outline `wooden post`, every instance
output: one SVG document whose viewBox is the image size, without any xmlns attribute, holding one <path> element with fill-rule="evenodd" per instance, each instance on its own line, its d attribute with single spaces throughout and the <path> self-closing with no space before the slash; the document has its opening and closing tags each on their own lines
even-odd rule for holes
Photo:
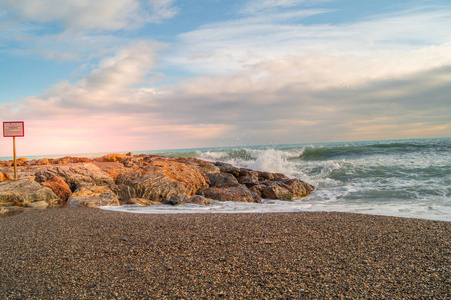
<svg viewBox="0 0 451 300">
<path fill-rule="evenodd" d="M 17 180 L 17 170 L 16 153 L 16 145 L 15 141 L 16 137 L 14 135 L 13 140 L 13 149 L 14 165 L 14 180 Z"/>
</svg>

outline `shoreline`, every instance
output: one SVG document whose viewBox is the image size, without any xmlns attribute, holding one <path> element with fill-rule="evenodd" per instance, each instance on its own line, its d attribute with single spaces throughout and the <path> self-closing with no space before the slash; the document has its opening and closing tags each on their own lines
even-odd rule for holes
<svg viewBox="0 0 451 300">
<path fill-rule="evenodd" d="M 353 299 L 425 298 L 446 299 L 450 292 L 451 258 L 451 222 L 345 213 L 317 212 L 247 214 L 201 214 L 155 215 L 123 213 L 90 208 L 68 209 L 31 210 L 22 214 L 0 220 L 0 264 L 0 296 L 4 299 L 26 298 L 31 299 L 126 299 L 135 298 L 158 299 L 221 299 L 270 299 L 291 298 L 300 299 L 338 297 Z"/>
</svg>

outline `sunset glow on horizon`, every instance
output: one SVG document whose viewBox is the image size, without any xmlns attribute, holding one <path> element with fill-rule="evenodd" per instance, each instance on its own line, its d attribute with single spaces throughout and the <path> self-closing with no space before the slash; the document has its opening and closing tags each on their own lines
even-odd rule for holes
<svg viewBox="0 0 451 300">
<path fill-rule="evenodd" d="M 349 0 L 295 0 L 197 1 L 149 0 L 86 1 L 17 0 L 0 2 L 0 56 L 1 72 L 0 121 L 24 121 L 25 137 L 17 139 L 18 156 L 136 151 L 166 149 L 369 140 L 451 137 L 451 3 L 443 0 L 378 1 L 374 3 Z M 12 149 L 10 138 L 2 137 L 0 141 L 0 157 L 10 157 Z"/>
</svg>

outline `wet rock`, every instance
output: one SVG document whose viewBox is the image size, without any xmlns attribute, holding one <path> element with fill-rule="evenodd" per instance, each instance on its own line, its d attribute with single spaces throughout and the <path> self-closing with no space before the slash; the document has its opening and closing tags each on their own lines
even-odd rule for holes
<svg viewBox="0 0 451 300">
<path fill-rule="evenodd" d="M 271 199 L 275 199 L 290 200 L 294 198 L 298 198 L 307 196 L 314 190 L 313 186 L 301 180 L 297 179 L 283 179 L 275 181 L 266 181 L 261 183 L 267 187 L 262 190 L 261 194 L 263 198 Z"/>
<path fill-rule="evenodd" d="M 237 179 L 239 183 L 244 184 L 248 187 L 251 187 L 259 184 L 259 172 L 248 169 L 240 169 L 239 174 Z"/>
<path fill-rule="evenodd" d="M 60 201 L 59 197 L 49 188 L 45 187 L 34 181 L 29 179 L 20 179 L 18 180 L 11 180 L 0 183 L 0 206 L 19 206 L 24 207 L 30 204 L 35 202 L 44 201 L 49 204 L 54 204 Z"/>
<path fill-rule="evenodd" d="M 70 197 L 67 203 L 69 207 L 76 207 L 85 206 L 89 207 L 108 206 L 116 206 L 120 205 L 118 197 L 116 196 L 108 186 L 98 186 L 90 184 L 80 184 L 75 191 Z"/>
<path fill-rule="evenodd" d="M 169 199 L 170 200 L 166 200 L 162 203 L 168 205 L 173 205 L 173 206 L 177 205 L 182 204 L 182 203 L 184 200 L 184 198 L 180 196 L 174 196 Z"/>
<path fill-rule="evenodd" d="M 219 167 L 221 173 L 229 173 L 236 177 L 240 176 L 239 175 L 240 169 L 233 166 L 233 165 L 221 162 L 217 162 L 216 161 L 215 166 Z"/>
<path fill-rule="evenodd" d="M 207 175 L 211 184 L 211 187 L 223 188 L 228 187 L 236 187 L 241 185 L 238 181 L 232 174 L 228 173 L 212 173 Z"/>
<path fill-rule="evenodd" d="M 201 196 L 202 195 L 196 195 L 184 201 L 185 204 L 192 204 L 203 205 L 205 206 L 219 204 L 219 202 L 215 200 Z"/>
<path fill-rule="evenodd" d="M 261 198 L 257 194 L 253 193 L 248 189 L 244 187 L 238 186 L 240 187 L 235 187 L 219 188 L 215 187 L 204 189 L 199 193 L 205 197 L 220 201 L 231 201 L 244 202 L 261 203 Z"/>
</svg>

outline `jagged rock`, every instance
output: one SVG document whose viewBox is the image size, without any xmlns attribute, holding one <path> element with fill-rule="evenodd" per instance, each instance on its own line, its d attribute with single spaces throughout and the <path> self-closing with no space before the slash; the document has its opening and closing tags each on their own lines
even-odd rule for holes
<svg viewBox="0 0 451 300">
<path fill-rule="evenodd" d="M 193 168 L 183 163 L 178 162 L 173 160 L 162 157 L 153 157 L 148 163 L 146 167 L 141 168 L 143 171 L 143 173 L 152 173 L 161 174 L 167 177 L 171 181 L 182 183 L 185 190 L 184 195 L 189 196 L 193 195 L 201 188 L 207 187 L 208 185 L 204 177 L 200 172 Z M 181 196 L 183 194 L 176 194 Z M 119 184 L 119 178 L 118 181 Z"/>
<path fill-rule="evenodd" d="M 116 196 L 108 186 L 98 186 L 90 184 L 80 184 L 74 193 L 70 197 L 67 203 L 69 207 L 74 207 L 85 206 L 89 207 L 108 206 L 116 206 L 120 205 L 118 197 Z"/>
<path fill-rule="evenodd" d="M 49 187 L 45 187 L 34 181 L 27 179 L 20 179 L 18 180 L 11 180 L 0 183 L 0 206 L 20 206 L 24 207 L 29 205 L 35 202 L 44 201 L 49 204 L 54 205 L 60 202 L 59 198 Z"/>
<path fill-rule="evenodd" d="M 134 203 L 136 202 L 131 202 L 131 199 L 143 199 L 141 198 L 137 198 L 135 188 L 129 186 L 124 184 L 114 184 L 110 186 L 111 190 L 117 195 L 121 204 Z M 119 176 L 118 174 L 118 178 L 119 180 Z M 147 200 L 149 199 L 144 199 Z"/>
<path fill-rule="evenodd" d="M 126 199 L 127 197 L 148 199 L 154 201 L 162 202 L 171 198 L 177 195 L 185 195 L 192 196 L 182 182 L 175 180 L 164 174 L 154 172 L 143 173 L 139 171 L 135 172 L 120 174 L 117 181 L 118 185 L 117 186 L 121 188 L 121 193 L 120 195 L 121 199 Z M 128 188 L 123 187 L 128 185 Z"/>
<path fill-rule="evenodd" d="M 240 169 L 237 179 L 239 183 L 244 184 L 248 187 L 251 187 L 259 184 L 259 172 L 248 169 Z"/>
<path fill-rule="evenodd" d="M 192 204 L 203 205 L 205 206 L 219 204 L 219 202 L 215 200 L 201 196 L 202 195 L 196 195 L 184 201 L 185 204 Z"/>
<path fill-rule="evenodd" d="M 217 162 L 216 161 L 215 166 L 219 167 L 221 173 L 229 173 L 236 177 L 240 176 L 239 175 L 240 169 L 236 167 L 233 166 L 233 165 L 221 162 Z"/>
<path fill-rule="evenodd" d="M 69 186 L 61 177 L 55 176 L 50 179 L 41 183 L 41 186 L 42 185 L 51 189 L 63 202 L 67 202 L 67 201 L 72 193 L 72 192 Z"/>
<path fill-rule="evenodd" d="M 258 173 L 258 179 L 261 183 L 261 181 L 272 180 L 287 179 L 289 178 L 285 175 L 281 173 L 260 172 L 258 172 Z"/>
<path fill-rule="evenodd" d="M 144 158 L 145 157 L 137 156 L 131 156 L 133 157 L 128 157 L 124 158 L 121 162 L 124 166 L 128 168 L 135 167 L 143 166 Z"/>
<path fill-rule="evenodd" d="M 223 188 L 228 187 L 236 187 L 241 185 L 238 181 L 232 174 L 228 173 L 212 173 L 207 175 L 211 184 L 211 187 Z"/>
<path fill-rule="evenodd" d="M 261 198 L 257 194 L 253 193 L 248 189 L 240 186 L 241 187 L 235 187 L 219 188 L 215 187 L 204 189 L 199 192 L 202 196 L 216 200 L 221 201 L 231 201 L 244 202 L 261 203 Z"/>
<path fill-rule="evenodd" d="M 106 173 L 101 171 L 99 167 L 91 163 L 82 165 L 70 166 L 50 167 L 36 173 L 36 181 L 43 182 L 48 180 L 56 176 L 63 178 L 67 183 L 70 187 L 73 192 L 79 183 L 90 183 L 101 186 L 114 184 L 113 178 Z"/>
<path fill-rule="evenodd" d="M 9 181 L 7 180 L 12 180 L 13 178 L 14 177 L 6 173 L 4 173 L 0 171 L 0 182 Z"/>
</svg>

